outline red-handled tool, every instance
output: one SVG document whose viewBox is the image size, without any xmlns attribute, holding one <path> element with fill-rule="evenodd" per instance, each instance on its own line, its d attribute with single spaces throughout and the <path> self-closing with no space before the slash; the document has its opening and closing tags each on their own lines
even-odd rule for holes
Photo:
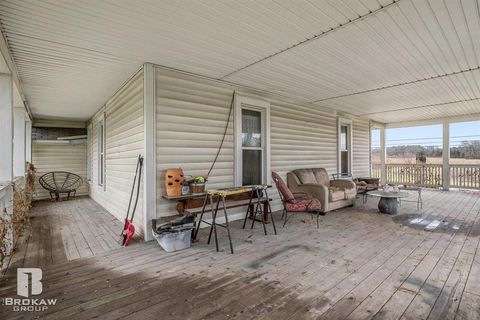
<svg viewBox="0 0 480 320">
<path fill-rule="evenodd" d="M 129 242 L 135 233 L 135 228 L 133 222 L 135 212 L 138 201 L 140 188 L 141 178 L 143 163 L 143 157 L 139 154 L 135 174 L 135 176 L 132 187 L 129 203 L 126 216 L 123 230 L 121 236 L 123 237 L 122 244 L 123 246 L 127 246 Z M 130 211 L 132 199 L 136 183 L 137 185 L 136 196 L 130 220 L 128 219 Z"/>
</svg>

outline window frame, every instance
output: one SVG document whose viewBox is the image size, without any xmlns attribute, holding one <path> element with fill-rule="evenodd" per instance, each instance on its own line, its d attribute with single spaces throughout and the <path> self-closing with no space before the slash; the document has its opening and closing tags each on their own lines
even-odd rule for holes
<svg viewBox="0 0 480 320">
<path fill-rule="evenodd" d="M 98 186 L 102 186 L 105 191 L 105 149 L 106 151 L 105 144 L 105 118 L 103 114 L 102 117 L 98 120 L 97 125 L 97 182 Z"/>
<path fill-rule="evenodd" d="M 351 119 L 343 118 L 338 118 L 337 125 L 337 175 L 342 175 L 341 164 L 341 152 L 346 150 L 341 150 L 341 130 L 342 126 L 347 126 L 347 140 L 348 162 L 349 160 L 348 167 L 348 174 L 352 174 L 353 164 L 353 122 Z"/>
<path fill-rule="evenodd" d="M 243 182 L 243 150 L 262 150 L 262 184 L 268 184 L 271 182 L 270 171 L 271 165 L 270 124 L 270 103 L 266 101 L 245 96 L 239 95 L 235 95 L 234 108 L 234 180 L 235 186 L 242 186 Z M 262 132 L 261 143 L 261 147 L 243 147 L 242 140 L 242 109 L 257 111 L 261 113 L 261 128 Z"/>
<path fill-rule="evenodd" d="M 92 180 L 92 166 L 93 146 L 92 128 L 92 124 L 90 123 L 87 127 L 87 181 L 89 184 Z"/>
</svg>

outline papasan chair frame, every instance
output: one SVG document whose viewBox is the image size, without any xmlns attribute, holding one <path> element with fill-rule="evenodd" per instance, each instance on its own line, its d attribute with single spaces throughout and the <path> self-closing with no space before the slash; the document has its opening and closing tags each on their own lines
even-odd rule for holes
<svg viewBox="0 0 480 320">
<path fill-rule="evenodd" d="M 56 171 L 52 172 L 49 172 L 43 175 L 39 178 L 39 182 L 41 186 L 49 192 L 51 199 L 60 200 L 60 194 L 67 194 L 67 201 L 71 194 L 76 195 L 76 190 L 83 184 L 83 180 L 79 175 L 72 173 L 64 171 Z"/>
</svg>

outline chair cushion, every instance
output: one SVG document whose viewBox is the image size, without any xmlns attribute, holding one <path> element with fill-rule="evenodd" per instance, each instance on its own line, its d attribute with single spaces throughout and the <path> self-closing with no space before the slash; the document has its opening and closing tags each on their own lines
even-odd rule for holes
<svg viewBox="0 0 480 320">
<path fill-rule="evenodd" d="M 293 194 L 287 186 L 283 180 L 276 172 L 272 172 L 272 179 L 273 179 L 278 190 L 281 194 L 283 197 L 285 201 L 291 201 L 295 199 L 294 195 Z"/>
<path fill-rule="evenodd" d="M 310 169 L 295 169 L 294 172 L 301 184 L 316 184 L 317 182 L 316 178 L 312 170 Z"/>
<path fill-rule="evenodd" d="M 309 211 L 317 211 L 321 209 L 321 204 L 319 200 L 314 198 L 310 199 L 295 200 L 291 202 L 287 202 L 286 205 L 288 211 L 298 212 Z"/>
<path fill-rule="evenodd" d="M 312 168 L 314 169 L 310 169 L 313 171 L 316 178 L 316 182 L 319 184 L 325 185 L 328 186 L 330 185 L 330 179 L 327 171 L 323 168 Z"/>
<path fill-rule="evenodd" d="M 344 190 L 344 199 L 348 200 L 355 199 L 356 197 L 357 192 L 355 188 L 348 188 Z"/>
<path fill-rule="evenodd" d="M 367 184 L 366 187 L 367 190 L 376 190 L 378 189 L 378 185 L 374 184 Z"/>
<path fill-rule="evenodd" d="M 329 202 L 333 202 L 337 201 L 342 200 L 345 198 L 345 191 L 337 188 L 329 188 Z"/>
<path fill-rule="evenodd" d="M 329 178 L 327 171 L 323 168 L 307 168 L 303 169 L 299 169 L 293 170 L 293 172 L 297 178 L 300 184 L 320 184 L 328 186 L 330 185 Z"/>
</svg>

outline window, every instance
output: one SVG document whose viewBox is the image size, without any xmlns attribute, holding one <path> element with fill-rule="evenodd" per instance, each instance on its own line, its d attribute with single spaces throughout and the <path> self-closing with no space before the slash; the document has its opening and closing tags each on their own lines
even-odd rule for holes
<svg viewBox="0 0 480 320">
<path fill-rule="evenodd" d="M 352 121 L 348 119 L 339 119 L 338 122 L 338 174 L 342 175 L 350 175 L 352 166 Z"/>
<path fill-rule="evenodd" d="M 235 104 L 235 184 L 238 186 L 245 185 L 269 183 L 270 169 L 270 149 L 269 120 L 270 104 L 266 102 L 245 97 L 237 96 Z"/>
<path fill-rule="evenodd" d="M 104 178 L 105 150 L 105 132 L 104 119 L 102 118 L 98 123 L 98 141 L 97 145 L 98 149 L 98 161 L 97 165 L 98 171 L 98 185 L 100 186 L 104 186 Z"/>
</svg>

